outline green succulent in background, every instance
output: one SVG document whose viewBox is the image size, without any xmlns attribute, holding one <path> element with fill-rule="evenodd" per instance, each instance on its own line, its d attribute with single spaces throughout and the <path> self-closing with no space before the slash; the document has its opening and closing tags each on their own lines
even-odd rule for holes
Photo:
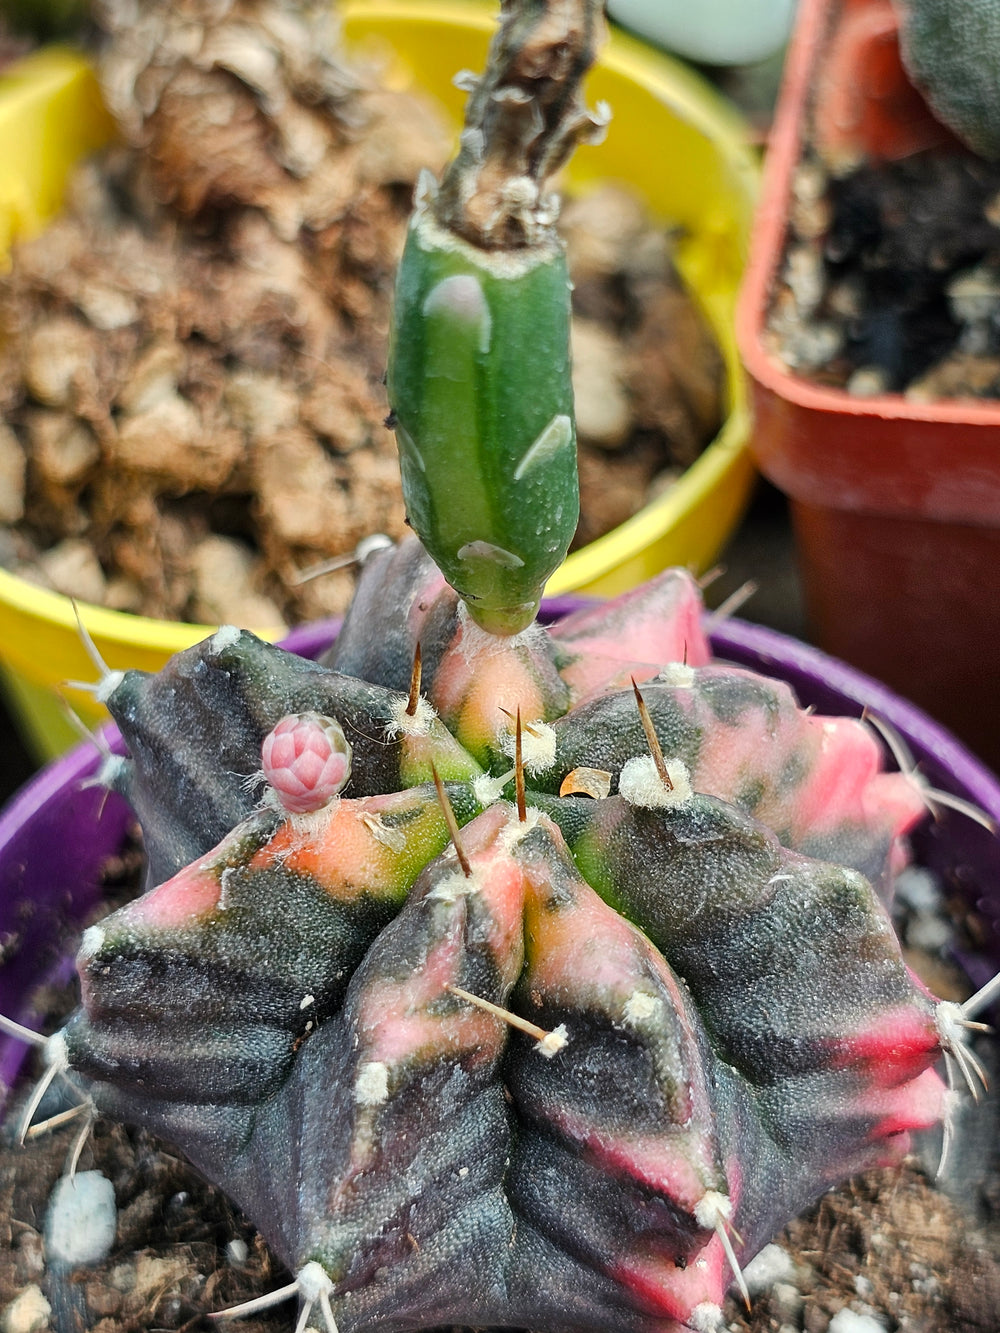
<svg viewBox="0 0 1000 1333">
<path fill-rule="evenodd" d="M 5 0 L 0 7 L 0 24 L 5 24 L 13 33 L 33 36 L 42 42 L 68 36 L 79 31 L 86 22 L 89 6 L 86 0 Z"/>
<path fill-rule="evenodd" d="M 1000 2 L 996 0 L 894 0 L 901 22 L 901 49 L 906 68 L 940 120 L 981 156 L 992 159 L 1000 156 Z"/>
</svg>

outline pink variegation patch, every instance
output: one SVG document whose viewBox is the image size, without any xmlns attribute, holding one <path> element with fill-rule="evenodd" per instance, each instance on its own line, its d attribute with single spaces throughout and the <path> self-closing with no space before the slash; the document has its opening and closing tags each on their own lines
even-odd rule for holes
<svg viewBox="0 0 1000 1333">
<path fill-rule="evenodd" d="M 221 895 L 220 879 L 212 870 L 196 863 L 128 905 L 125 911 L 135 925 L 155 929 L 169 930 L 193 924 L 216 909 Z"/>
</svg>

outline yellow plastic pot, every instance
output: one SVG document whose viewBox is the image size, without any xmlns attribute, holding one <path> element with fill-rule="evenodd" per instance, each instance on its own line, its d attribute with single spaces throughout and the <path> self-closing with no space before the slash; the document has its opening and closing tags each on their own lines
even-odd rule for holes
<svg viewBox="0 0 1000 1333">
<path fill-rule="evenodd" d="M 717 438 L 674 487 L 613 532 L 570 556 L 551 581 L 549 593 L 578 590 L 602 596 L 622 591 L 672 563 L 705 569 L 740 518 L 753 478 L 747 447 L 748 417 L 733 332 L 734 299 L 744 263 L 757 187 L 757 162 L 745 142 L 743 124 L 723 100 L 683 65 L 616 32 L 587 82 L 588 99 L 608 101 L 614 113 L 605 145 L 578 151 L 569 175 L 576 190 L 609 178 L 629 183 L 643 195 L 652 214 L 682 230 L 676 257 L 680 273 L 710 322 L 726 361 L 729 414 Z M 14 238 L 35 232 L 58 210 L 67 174 L 75 161 L 107 140 L 113 131 L 86 61 L 69 51 L 51 49 L 29 58 L 0 79 L 0 258 Z M 94 672 L 80 641 L 70 601 L 0 571 L 0 676 L 23 732 L 40 759 L 53 756 L 75 739 L 56 693 L 66 679 L 93 680 Z M 497 6 L 466 0 L 348 0 L 340 6 L 346 40 L 365 51 L 384 51 L 388 78 L 400 86 L 415 82 L 433 91 L 459 124 L 464 98 L 450 83 L 458 68 L 482 68 Z M 85 605 L 80 612 L 103 657 L 112 668 L 157 669 L 170 654 L 206 636 L 210 627 L 159 621 Z M 90 723 L 104 714 L 86 695 L 74 694 L 74 709 Z"/>
</svg>

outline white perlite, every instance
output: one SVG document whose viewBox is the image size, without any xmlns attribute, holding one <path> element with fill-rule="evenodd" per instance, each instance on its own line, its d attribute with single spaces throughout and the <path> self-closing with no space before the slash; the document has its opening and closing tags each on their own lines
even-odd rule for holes
<svg viewBox="0 0 1000 1333">
<path fill-rule="evenodd" d="M 100 1171 L 91 1170 L 59 1178 L 50 1194 L 44 1229 L 45 1251 L 50 1264 L 71 1268 L 99 1263 L 109 1254 L 114 1243 L 117 1223 L 117 1213 L 113 1184 Z"/>
<path fill-rule="evenodd" d="M 772 1243 L 765 1246 L 746 1266 L 743 1271 L 745 1282 L 751 1295 L 756 1295 L 769 1290 L 778 1282 L 792 1282 L 795 1276 L 795 1266 L 791 1257 L 785 1249 L 778 1244 Z"/>
<path fill-rule="evenodd" d="M 234 1266 L 238 1267 L 246 1262 L 249 1254 L 249 1248 L 246 1242 L 240 1237 L 235 1237 L 228 1242 L 226 1248 L 226 1255 L 229 1262 Z"/>
<path fill-rule="evenodd" d="M 828 1333 L 887 1333 L 887 1327 L 882 1321 L 868 1314 L 859 1314 L 845 1306 L 833 1316 L 828 1326 Z"/>
</svg>

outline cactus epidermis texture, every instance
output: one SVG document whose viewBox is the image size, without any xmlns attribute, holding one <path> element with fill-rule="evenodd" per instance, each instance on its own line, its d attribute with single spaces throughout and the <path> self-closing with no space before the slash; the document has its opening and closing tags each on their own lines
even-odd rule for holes
<svg viewBox="0 0 1000 1333">
<path fill-rule="evenodd" d="M 900 15 L 902 57 L 913 80 L 923 92 L 937 116 L 978 153 L 990 159 L 1000 158 L 1000 3 L 996 0 L 893 0 Z"/>
<path fill-rule="evenodd" d="M 481 251 L 438 224 L 429 210 L 417 207 L 397 275 L 387 385 L 396 430 L 407 518 L 480 624 L 496 633 L 518 632 L 534 620 L 545 582 L 565 558 L 579 518 L 575 425 L 569 353 L 570 287 L 563 244 L 554 234 L 529 249 L 498 252 Z"/>
<path fill-rule="evenodd" d="M 882 771 L 875 743 L 862 723 L 807 715 L 781 684 L 710 660 L 691 577 L 672 571 L 620 600 L 499 640 L 476 627 L 414 541 L 371 557 L 329 665 L 304 662 L 241 631 L 225 630 L 178 656 L 157 677 L 126 671 L 107 700 L 132 753 L 118 777 L 143 819 L 155 887 L 87 932 L 78 958 L 83 1000 L 53 1050 L 101 1110 L 161 1130 L 250 1215 L 333 1328 L 417 1329 L 451 1323 L 557 1330 L 711 1329 L 736 1267 L 833 1181 L 905 1154 L 911 1132 L 941 1118 L 945 1090 L 933 1066 L 946 1040 L 937 1002 L 908 974 L 883 904 L 921 803 L 906 777 Z M 352 749 L 350 780 L 298 813 L 252 789 L 264 738 L 336 718 L 332 750 Z M 672 777 L 664 784 L 650 758 L 631 679 L 636 679 Z M 511 800 L 511 750 L 520 750 L 527 781 L 523 816 Z M 607 795 L 579 796 L 581 770 L 603 770 Z M 411 673 L 418 641 L 424 667 L 419 689 Z"/>
</svg>

